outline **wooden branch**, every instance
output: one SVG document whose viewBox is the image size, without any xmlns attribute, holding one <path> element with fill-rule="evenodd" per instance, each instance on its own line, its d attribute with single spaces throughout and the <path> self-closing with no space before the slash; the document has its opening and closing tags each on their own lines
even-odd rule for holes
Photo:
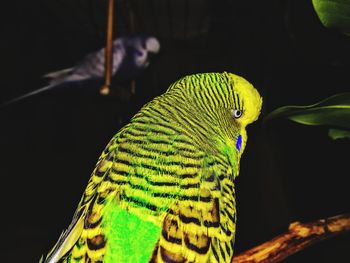
<svg viewBox="0 0 350 263">
<path fill-rule="evenodd" d="M 315 243 L 345 232 L 350 231 L 350 214 L 345 214 L 328 218 L 305 224 L 298 222 L 291 223 L 289 226 L 289 231 L 274 238 L 273 239 L 246 251 L 234 257 L 232 262 L 237 263 L 248 262 L 252 263 L 257 262 L 267 262 L 272 263 L 279 262 L 292 255 Z"/>
<path fill-rule="evenodd" d="M 105 82 L 103 86 L 101 87 L 100 92 L 103 96 L 109 94 L 112 76 L 113 60 L 113 24 L 114 4 L 114 0 L 108 0 L 108 7 L 107 28 L 107 35 L 105 53 Z"/>
</svg>

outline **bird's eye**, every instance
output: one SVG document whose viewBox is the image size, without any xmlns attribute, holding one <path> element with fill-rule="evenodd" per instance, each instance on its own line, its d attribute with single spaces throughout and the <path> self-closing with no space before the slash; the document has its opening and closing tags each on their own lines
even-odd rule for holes
<svg viewBox="0 0 350 263">
<path fill-rule="evenodd" d="M 244 111 L 235 109 L 233 110 L 232 111 L 232 116 L 236 119 L 240 118 L 242 116 L 243 112 Z"/>
<path fill-rule="evenodd" d="M 135 50 L 134 53 L 136 56 L 142 56 L 143 54 L 144 53 L 138 50 Z"/>
</svg>

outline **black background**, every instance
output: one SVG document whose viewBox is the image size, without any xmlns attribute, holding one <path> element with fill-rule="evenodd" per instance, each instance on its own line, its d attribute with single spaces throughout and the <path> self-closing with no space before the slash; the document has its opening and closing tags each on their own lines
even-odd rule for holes
<svg viewBox="0 0 350 263">
<path fill-rule="evenodd" d="M 116 85 L 110 97 L 99 96 L 98 90 L 86 86 L 69 88 L 44 93 L 30 99 L 0 109 L 1 200 L 2 256 L 6 262 L 35 262 L 53 246 L 62 230 L 67 227 L 99 155 L 109 140 L 143 104 L 165 91 L 170 83 L 185 75 L 198 72 L 229 71 L 244 76 L 252 82 L 264 97 L 263 117 L 248 129 L 249 142 L 241 162 L 241 171 L 237 183 L 238 221 L 236 243 L 236 252 L 245 250 L 287 230 L 288 224 L 297 220 L 306 222 L 350 211 L 349 172 L 349 140 L 331 141 L 327 136 L 327 129 L 322 127 L 309 127 L 282 120 L 263 125 L 262 118 L 278 106 L 311 104 L 336 93 L 349 91 L 350 39 L 321 25 L 309 0 L 202 1 L 198 0 L 178 1 L 130 1 L 135 17 L 135 31 L 153 34 L 161 40 L 161 53 L 136 83 L 136 94 L 131 96 L 128 85 Z M 105 17 L 106 1 L 58 1 L 20 1 L 6 1 L 1 4 L 0 79 L 0 102 L 46 85 L 41 76 L 48 72 L 72 66 L 87 53 L 102 47 L 105 42 Z M 343 262 L 349 258 L 350 236 L 346 234 L 321 243 L 291 257 L 285 262 Z M 127 2 L 118 0 L 116 4 L 117 16 L 115 36 L 131 33 L 130 24 L 126 14 Z"/>
</svg>

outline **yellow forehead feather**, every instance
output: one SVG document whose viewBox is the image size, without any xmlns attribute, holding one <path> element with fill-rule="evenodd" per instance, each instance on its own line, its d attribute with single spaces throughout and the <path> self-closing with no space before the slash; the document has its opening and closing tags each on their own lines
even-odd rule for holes
<svg viewBox="0 0 350 263">
<path fill-rule="evenodd" d="M 241 77 L 231 73 L 227 73 L 233 84 L 234 91 L 239 95 L 239 97 L 243 98 L 244 104 L 244 112 L 240 121 L 243 125 L 247 125 L 253 122 L 257 119 L 260 114 L 261 109 L 262 105 L 262 98 L 258 92 L 251 83 L 250 83 L 245 79 Z"/>
</svg>

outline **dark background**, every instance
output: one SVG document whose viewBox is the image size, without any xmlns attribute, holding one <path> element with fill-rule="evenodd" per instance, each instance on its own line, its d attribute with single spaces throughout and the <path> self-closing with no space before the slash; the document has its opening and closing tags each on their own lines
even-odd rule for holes
<svg viewBox="0 0 350 263">
<path fill-rule="evenodd" d="M 103 97 L 91 86 L 67 88 L 45 93 L 24 101 L 0 109 L 1 215 L 3 262 L 35 262 L 54 245 L 62 230 L 67 227 L 99 155 L 109 140 L 143 104 L 165 91 L 170 83 L 187 74 L 213 71 L 220 72 L 226 70 L 243 76 L 252 82 L 264 97 L 263 117 L 248 129 L 249 142 L 241 164 L 241 171 L 237 182 L 238 222 L 236 251 L 240 252 L 286 231 L 289 223 L 297 220 L 305 222 L 350 212 L 349 169 L 349 140 L 331 141 L 327 136 L 327 128 L 309 127 L 282 120 L 263 125 L 262 118 L 277 107 L 290 104 L 301 105 L 311 104 L 336 93 L 349 91 L 350 39 L 323 27 L 314 12 L 311 1 L 297 0 L 242 1 L 176 0 L 141 0 L 135 1 L 117 0 L 115 37 L 133 32 L 151 33 L 161 41 L 161 53 L 141 78 L 136 81 L 136 94 L 131 96 L 128 85 L 115 85 L 111 96 Z M 90 0 L 76 0 L 28 1 L 4 1 L 0 10 L 0 53 L 0 101 L 4 101 L 46 85 L 41 76 L 48 72 L 72 66 L 86 54 L 105 45 L 106 1 Z M 286 262 L 343 262 L 349 258 L 350 238 L 349 234 L 325 241 L 289 258 Z M 134 26 L 131 26 L 130 11 L 134 14 Z"/>
</svg>

